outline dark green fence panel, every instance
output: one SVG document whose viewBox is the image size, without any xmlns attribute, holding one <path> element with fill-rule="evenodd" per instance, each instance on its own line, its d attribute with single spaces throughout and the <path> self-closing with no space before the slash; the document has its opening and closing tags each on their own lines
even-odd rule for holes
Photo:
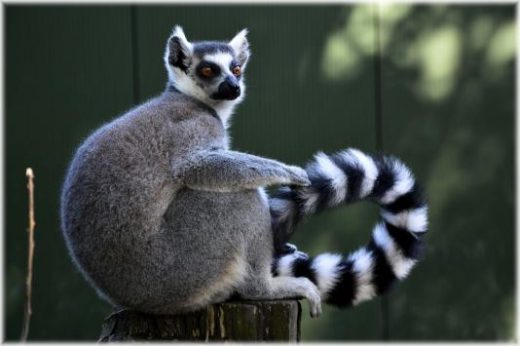
<svg viewBox="0 0 520 346">
<path fill-rule="evenodd" d="M 392 340 L 510 340 L 514 337 L 515 293 L 515 226 L 514 138 L 515 116 L 515 6 L 400 6 L 387 8 L 381 15 L 382 24 L 398 12 L 402 19 L 386 32 L 388 40 L 382 61 L 382 94 L 383 144 L 386 151 L 402 157 L 425 183 L 430 202 L 431 232 L 428 236 L 428 249 L 425 260 L 390 298 L 391 307 L 389 319 Z"/>
<path fill-rule="evenodd" d="M 5 138 L 6 152 L 5 191 L 6 195 L 5 254 L 5 337 L 9 340 L 19 339 L 22 323 L 27 245 L 26 236 L 27 219 L 25 167 L 32 166 L 36 176 L 36 220 L 33 305 L 33 316 L 30 333 L 30 340 L 96 340 L 100 323 L 109 310 L 73 267 L 67 253 L 59 228 L 58 203 L 60 187 L 66 168 L 76 146 L 92 130 L 130 106 L 132 102 L 131 46 L 129 9 L 121 7 L 91 7 L 7 6 L 5 11 L 6 77 L 6 103 Z"/>
<path fill-rule="evenodd" d="M 511 339 L 514 334 L 514 94 L 515 22 L 513 6 L 416 6 L 403 4 L 392 6 L 354 5 L 272 6 L 252 5 L 222 5 L 86 6 L 6 6 L 5 18 L 6 76 L 6 142 L 5 331 L 7 340 L 17 340 L 21 331 L 26 253 L 26 212 L 25 167 L 32 166 L 36 174 L 36 212 L 37 222 L 33 304 L 34 312 L 30 336 L 34 340 L 96 340 L 103 317 L 110 311 L 71 265 L 59 229 L 58 199 L 61 182 L 74 149 L 88 133 L 128 108 L 162 91 L 167 81 L 162 59 L 166 40 L 174 24 L 183 25 L 189 40 L 228 39 L 243 27 L 249 27 L 253 56 L 246 72 L 247 100 L 239 107 L 231 128 L 233 148 L 302 165 L 318 150 L 329 152 L 352 146 L 371 152 L 379 148 L 403 158 L 426 186 L 431 206 L 431 232 L 425 261 L 386 300 L 378 299 L 345 311 L 325 307 L 323 317 L 311 321 L 304 303 L 303 340 L 449 340 L 482 340 Z M 349 252 L 367 241 L 377 214 L 374 207 L 366 203 L 324 213 L 307 220 L 293 239 L 300 248 L 314 255 L 324 251 Z"/>
</svg>

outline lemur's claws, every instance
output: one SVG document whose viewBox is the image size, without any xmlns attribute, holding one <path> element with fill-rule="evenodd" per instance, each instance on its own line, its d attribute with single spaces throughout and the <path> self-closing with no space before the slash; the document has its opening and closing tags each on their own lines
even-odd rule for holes
<svg viewBox="0 0 520 346">
<path fill-rule="evenodd" d="M 302 186 L 307 186 L 311 185 L 311 183 L 307 175 L 307 172 L 303 169 L 299 167 L 295 166 L 288 166 L 287 170 L 289 174 L 291 183 L 291 185 Z"/>
<path fill-rule="evenodd" d="M 283 254 L 290 254 L 294 253 L 298 250 L 296 246 L 295 245 L 290 243 L 286 243 L 284 246 Z"/>
<path fill-rule="evenodd" d="M 321 301 L 320 303 L 314 304 L 311 307 L 310 311 L 310 315 L 312 318 L 316 318 L 320 316 L 322 312 Z"/>
</svg>

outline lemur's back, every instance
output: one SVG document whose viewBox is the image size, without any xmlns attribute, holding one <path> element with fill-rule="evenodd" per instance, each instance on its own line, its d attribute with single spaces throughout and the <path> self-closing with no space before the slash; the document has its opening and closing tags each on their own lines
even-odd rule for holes
<svg viewBox="0 0 520 346">
<path fill-rule="evenodd" d="M 78 150 L 68 172 L 62 195 L 62 219 L 64 234 L 71 254 L 78 266 L 103 295 L 117 305 L 140 307 L 152 312 L 165 312 L 152 307 L 154 299 L 167 306 L 164 295 L 171 296 L 170 300 L 186 301 L 198 289 L 203 290 L 205 283 L 220 276 L 218 272 L 208 273 L 203 280 L 193 277 L 186 268 L 186 261 L 191 261 L 189 271 L 203 271 L 207 260 L 204 255 L 215 256 L 210 250 L 220 245 L 219 237 L 242 237 L 236 230 L 220 229 L 217 218 L 223 211 L 218 207 L 223 204 L 229 213 L 229 218 L 239 215 L 242 220 L 248 220 L 247 212 L 259 215 L 256 205 L 251 206 L 251 199 L 262 203 L 256 193 L 237 193 L 222 197 L 209 192 L 190 191 L 182 187 L 172 173 L 171 165 L 182 164 L 184 152 L 195 147 L 221 149 L 228 144 L 221 121 L 215 118 L 212 113 L 186 97 L 174 92 L 167 92 L 161 96 L 111 122 L 92 134 Z M 220 256 L 222 271 L 244 270 L 231 262 L 239 255 L 229 252 L 229 258 Z M 208 224 L 220 235 L 214 239 L 205 233 Z M 208 209 L 203 212 L 208 219 L 200 218 L 201 205 Z M 203 238 L 189 232 L 193 229 L 199 229 Z M 264 218 L 268 216 L 268 207 L 265 207 Z M 226 250 L 225 243 L 218 251 Z M 166 312 L 172 312 L 171 305 Z M 229 209 L 231 203 L 235 209 Z"/>
</svg>

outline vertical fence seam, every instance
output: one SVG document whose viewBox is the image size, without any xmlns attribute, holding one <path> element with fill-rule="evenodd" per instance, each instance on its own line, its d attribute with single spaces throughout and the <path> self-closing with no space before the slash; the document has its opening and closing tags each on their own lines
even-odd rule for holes
<svg viewBox="0 0 520 346">
<path fill-rule="evenodd" d="M 133 81 L 132 97 L 134 105 L 137 105 L 140 101 L 140 87 L 139 64 L 139 57 L 138 34 L 137 30 L 138 24 L 137 7 L 134 5 L 130 5 L 130 26 L 131 40 L 132 70 L 132 83 Z"/>
<path fill-rule="evenodd" d="M 382 84 L 382 67 L 383 61 L 382 54 L 380 22 L 380 2 L 373 5 L 373 22 L 375 35 L 374 36 L 374 52 L 373 56 L 374 72 L 374 89 L 375 111 L 375 144 L 377 152 L 383 152 L 383 134 L 382 119 L 383 115 Z M 383 296 L 381 300 L 381 318 L 382 322 L 381 329 L 381 333 L 382 339 L 386 341 L 390 340 L 390 311 L 388 296 Z"/>
<path fill-rule="evenodd" d="M 373 65 L 374 63 L 374 88 L 375 110 L 375 124 L 376 146 L 377 151 L 383 151 L 382 130 L 382 56 L 382 51 L 380 35 L 380 4 L 378 3 L 373 5 L 374 7 L 374 13 L 373 17 L 374 23 L 374 29 L 375 33 L 374 38 L 375 42 L 374 43 L 375 47 Z"/>
</svg>

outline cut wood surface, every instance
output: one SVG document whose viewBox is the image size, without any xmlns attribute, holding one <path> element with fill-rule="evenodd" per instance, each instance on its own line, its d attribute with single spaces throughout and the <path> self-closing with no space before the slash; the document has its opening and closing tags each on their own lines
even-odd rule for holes
<svg viewBox="0 0 520 346">
<path fill-rule="evenodd" d="M 123 310 L 112 314 L 105 319 L 99 340 L 101 342 L 124 341 L 165 341 L 169 340 L 192 341 L 289 341 L 295 342 L 300 340 L 301 305 L 298 300 L 275 300 L 273 301 L 232 301 L 213 305 L 199 311 L 178 315 L 151 315 L 128 310 Z"/>
</svg>

